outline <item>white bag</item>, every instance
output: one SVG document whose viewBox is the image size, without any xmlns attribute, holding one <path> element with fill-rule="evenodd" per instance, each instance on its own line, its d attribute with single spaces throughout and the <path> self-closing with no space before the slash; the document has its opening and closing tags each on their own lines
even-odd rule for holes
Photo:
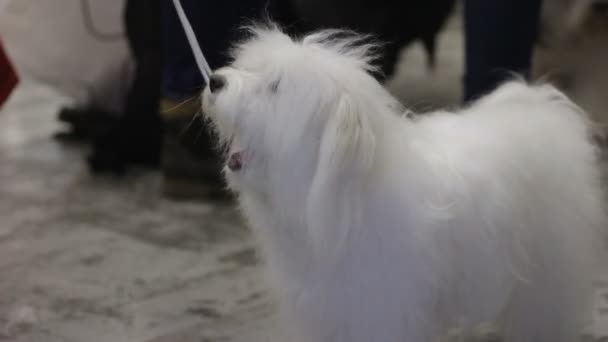
<svg viewBox="0 0 608 342">
<path fill-rule="evenodd" d="M 126 0 L 54 0 L 50 1 L 30 0 L 0 0 L 0 34 L 7 53 L 11 59 L 18 73 L 31 77 L 57 87 L 73 98 L 77 104 L 83 106 L 92 105 L 105 110 L 118 113 L 123 111 L 126 93 L 130 85 L 133 71 L 133 62 L 124 33 L 123 12 Z M 100 33 L 109 37 L 99 37 L 94 33 Z M 90 15 L 87 27 L 87 13 Z"/>
</svg>

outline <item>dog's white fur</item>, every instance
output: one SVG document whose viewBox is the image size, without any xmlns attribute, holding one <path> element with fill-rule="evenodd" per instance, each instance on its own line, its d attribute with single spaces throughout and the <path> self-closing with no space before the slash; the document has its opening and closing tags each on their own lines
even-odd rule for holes
<svg viewBox="0 0 608 342">
<path fill-rule="evenodd" d="M 258 238 L 272 284 L 280 298 L 280 314 L 291 335 L 284 341 L 335 342 L 419 342 L 440 340 L 456 330 L 467 336 L 489 327 L 505 341 L 574 342 L 581 330 L 590 293 L 592 227 L 604 222 L 595 149 L 589 141 L 589 126 L 585 115 L 566 96 L 550 86 L 531 86 L 518 82 L 509 83 L 469 107 L 455 113 L 439 112 L 413 119 L 404 115 L 400 105 L 367 73 L 374 46 L 363 44 L 360 37 L 329 30 L 294 40 L 272 27 L 252 29 L 252 38 L 236 47 L 233 65 L 216 71 L 228 80 L 223 90 L 203 93 L 204 112 L 209 114 L 230 154 L 241 152 L 243 169 L 226 171 L 230 186 L 238 192 L 240 204 Z"/>
</svg>

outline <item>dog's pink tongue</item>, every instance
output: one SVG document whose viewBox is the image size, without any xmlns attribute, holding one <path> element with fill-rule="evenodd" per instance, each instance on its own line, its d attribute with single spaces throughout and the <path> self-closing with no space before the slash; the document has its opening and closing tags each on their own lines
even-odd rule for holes
<svg viewBox="0 0 608 342">
<path fill-rule="evenodd" d="M 227 162 L 227 164 L 228 168 L 233 171 L 237 171 L 241 169 L 243 165 L 242 164 L 242 156 L 241 152 L 235 152 L 231 154 L 230 155 Z"/>
</svg>

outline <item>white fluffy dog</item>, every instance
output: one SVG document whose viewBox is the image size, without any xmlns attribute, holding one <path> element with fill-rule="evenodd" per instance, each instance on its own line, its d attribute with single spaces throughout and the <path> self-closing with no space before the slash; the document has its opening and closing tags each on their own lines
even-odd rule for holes
<svg viewBox="0 0 608 342">
<path fill-rule="evenodd" d="M 323 31 L 295 41 L 276 28 L 252 28 L 252 38 L 236 47 L 232 66 L 217 70 L 203 96 L 204 110 L 214 123 L 227 151 L 226 178 L 239 196 L 240 204 L 259 240 L 271 283 L 279 295 L 281 316 L 290 336 L 283 341 L 330 342 L 421 342 L 442 340 L 457 332 L 461 338 L 487 334 L 506 341 L 573 342 L 580 335 L 590 293 L 592 227 L 604 222 L 595 149 L 590 142 L 587 118 L 565 95 L 551 87 L 510 82 L 471 106 L 456 113 L 440 112 L 412 119 L 380 84 L 367 74 L 375 46 L 363 43 L 367 39 L 337 31 Z"/>
</svg>

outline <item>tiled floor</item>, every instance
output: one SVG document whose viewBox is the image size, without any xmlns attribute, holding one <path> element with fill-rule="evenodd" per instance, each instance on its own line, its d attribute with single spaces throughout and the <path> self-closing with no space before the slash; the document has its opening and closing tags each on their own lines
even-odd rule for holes
<svg viewBox="0 0 608 342">
<path fill-rule="evenodd" d="M 162 199 L 158 193 L 160 179 L 157 173 L 135 172 L 124 179 L 95 178 L 88 174 L 83 164 L 84 149 L 78 147 L 61 145 L 52 140 L 51 136 L 58 126 L 54 118 L 56 108 L 67 100 L 50 89 L 26 80 L 0 113 L 0 341 L 37 342 L 88 342 L 269 341 L 273 306 L 264 287 L 249 234 L 233 208 L 212 203 L 175 203 Z M 391 90 L 410 105 L 423 109 L 459 103 L 462 68 L 462 38 L 458 21 L 453 21 L 441 41 L 438 69 L 430 76 L 425 69 L 422 55 L 416 47 L 404 55 L 401 75 L 390 83 Z M 598 276 L 598 312 L 608 309 L 608 302 L 599 293 L 606 287 Z M 608 335 L 608 324 L 596 314 L 594 331 Z M 606 104 L 594 102 L 596 114 L 608 108 Z"/>
</svg>

